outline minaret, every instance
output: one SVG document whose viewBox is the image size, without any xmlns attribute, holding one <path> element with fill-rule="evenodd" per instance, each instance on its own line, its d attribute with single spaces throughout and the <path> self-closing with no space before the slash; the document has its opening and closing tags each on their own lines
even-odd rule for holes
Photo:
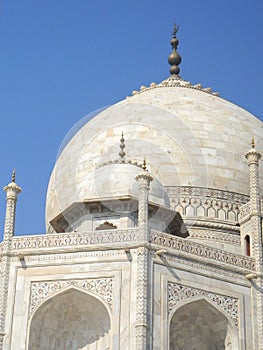
<svg viewBox="0 0 263 350">
<path fill-rule="evenodd" d="M 171 77 L 175 78 L 179 78 L 179 74 L 180 70 L 179 65 L 181 63 L 182 59 L 180 55 L 177 51 L 177 47 L 179 43 L 179 41 L 176 36 L 177 33 L 179 28 L 175 23 L 174 25 L 174 29 L 172 34 L 172 38 L 170 42 L 170 43 L 172 47 L 172 52 L 169 56 L 168 59 L 169 64 L 171 65 L 170 70 Z"/>
<path fill-rule="evenodd" d="M 18 195 L 22 190 L 15 182 L 15 174 L 16 176 L 15 169 L 12 174 L 12 181 L 8 185 L 4 187 L 4 191 L 6 192 L 6 214 L 5 218 L 4 235 L 4 242 L 10 241 L 10 238 L 12 238 L 14 234 L 15 224 L 16 204 Z"/>
<path fill-rule="evenodd" d="M 253 137 L 251 143 L 251 148 L 245 155 L 246 158 L 248 162 L 249 169 L 250 201 L 251 210 L 256 213 L 260 213 L 260 199 L 259 180 L 259 173 L 258 169 L 259 165 L 259 161 L 261 157 L 261 155 L 255 148 L 255 142 Z"/>
<path fill-rule="evenodd" d="M 149 255 L 150 253 L 147 246 L 149 241 L 148 209 L 148 202 L 150 183 L 153 179 L 153 178 L 146 169 L 146 161 L 144 158 L 143 167 L 142 165 L 143 171 L 135 177 L 139 185 L 138 192 L 139 190 L 138 201 L 138 218 L 139 240 L 142 242 L 140 247 L 137 250 L 137 257 L 135 258 L 137 267 L 136 297 L 136 350 L 146 350 L 151 348 L 152 344 L 152 334 L 151 329 L 152 329 L 150 313 L 151 306 L 150 299 L 151 289 L 150 291 L 151 279 L 151 271 Z"/>
<path fill-rule="evenodd" d="M 252 146 L 245 156 L 248 162 L 249 170 L 250 199 L 250 211 L 249 219 L 250 234 L 252 241 L 252 254 L 255 260 L 255 269 L 256 271 L 254 280 L 251 281 L 256 297 L 256 307 L 253 307 L 253 313 L 256 309 L 256 315 L 253 315 L 257 325 L 257 334 L 254 334 L 254 340 L 258 350 L 263 350 L 263 264 L 262 229 L 262 217 L 260 199 L 259 174 L 259 162 L 261 155 L 255 148 L 255 143 L 253 138 L 252 141 Z"/>
<path fill-rule="evenodd" d="M 18 194 L 21 192 L 21 188 L 15 183 L 15 169 L 12 175 L 12 181 L 8 185 L 3 188 L 6 193 L 6 212 L 4 228 L 3 242 L 3 246 L 1 264 L 1 273 L 0 296 L 0 350 L 2 350 L 4 345 L 4 338 L 6 333 L 5 326 L 6 311 L 8 294 L 9 277 L 10 269 L 10 264 L 12 244 L 12 237 L 14 236 L 15 222 L 16 205 L 17 199 Z"/>
</svg>

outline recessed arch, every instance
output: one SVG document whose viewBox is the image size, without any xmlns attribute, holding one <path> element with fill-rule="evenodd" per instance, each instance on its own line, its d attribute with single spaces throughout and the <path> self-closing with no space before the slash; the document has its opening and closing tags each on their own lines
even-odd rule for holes
<svg viewBox="0 0 263 350">
<path fill-rule="evenodd" d="M 195 207 L 193 205 L 189 204 L 190 205 L 187 205 L 185 209 L 186 215 L 191 216 L 195 216 Z"/>
<path fill-rule="evenodd" d="M 204 298 L 199 298 L 189 301 L 189 300 L 182 302 L 174 311 L 170 318 L 169 331 L 169 350 L 235 350 L 239 350 L 237 330 L 232 321 L 220 310 L 214 305 Z"/>
<path fill-rule="evenodd" d="M 250 236 L 248 235 L 246 235 L 244 239 L 245 241 L 245 253 L 247 256 L 251 256 L 251 243 Z"/>
<path fill-rule="evenodd" d="M 109 313 L 105 305 L 99 300 L 90 294 L 75 288 L 69 288 L 45 301 L 34 313 L 31 320 L 28 341 L 28 350 L 87 350 L 97 348 L 111 348 L 111 321 Z"/>
</svg>

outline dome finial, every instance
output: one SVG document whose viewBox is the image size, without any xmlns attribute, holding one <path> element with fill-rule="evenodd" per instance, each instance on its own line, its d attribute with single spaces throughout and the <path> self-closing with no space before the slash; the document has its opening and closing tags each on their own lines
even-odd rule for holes
<svg viewBox="0 0 263 350">
<path fill-rule="evenodd" d="M 146 158 L 144 157 L 142 168 L 145 172 L 147 169 L 146 162 Z"/>
<path fill-rule="evenodd" d="M 252 136 L 251 145 L 254 150 L 255 147 L 255 143 L 254 136 Z"/>
<path fill-rule="evenodd" d="M 178 67 L 181 62 L 181 57 L 176 50 L 179 43 L 179 42 L 176 36 L 177 32 L 179 28 L 180 27 L 175 24 L 174 25 L 174 29 L 172 33 L 172 38 L 170 42 L 173 51 L 172 52 L 169 56 L 168 59 L 169 64 L 171 65 L 170 72 L 171 75 L 176 75 L 177 77 L 180 71 L 180 68 Z"/>
<path fill-rule="evenodd" d="M 13 169 L 12 176 L 12 182 L 15 183 L 16 171 L 16 169 Z"/>
<path fill-rule="evenodd" d="M 123 131 L 122 134 L 120 141 L 120 149 L 121 149 L 119 153 L 120 158 L 123 159 L 124 159 L 126 154 L 124 150 L 125 146 L 124 140 L 125 141 L 123 134 Z"/>
</svg>

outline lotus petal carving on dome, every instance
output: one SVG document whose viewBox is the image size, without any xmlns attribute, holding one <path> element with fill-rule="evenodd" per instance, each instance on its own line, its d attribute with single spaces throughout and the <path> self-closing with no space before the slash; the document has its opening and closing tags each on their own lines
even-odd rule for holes
<svg viewBox="0 0 263 350">
<path fill-rule="evenodd" d="M 201 83 L 194 85 L 189 81 L 187 81 L 183 79 L 178 76 L 170 76 L 170 77 L 164 80 L 160 83 L 158 84 L 153 82 L 148 86 L 141 86 L 139 91 L 134 90 L 131 95 L 134 95 L 139 94 L 145 91 L 156 88 L 171 87 L 176 87 L 189 88 L 202 91 L 210 94 L 215 96 L 219 96 L 219 92 L 214 92 L 210 87 L 204 88 L 203 87 Z"/>
</svg>

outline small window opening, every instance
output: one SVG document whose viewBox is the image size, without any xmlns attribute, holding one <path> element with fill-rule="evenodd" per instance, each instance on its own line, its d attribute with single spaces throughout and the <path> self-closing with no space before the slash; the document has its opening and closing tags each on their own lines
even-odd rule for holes
<svg viewBox="0 0 263 350">
<path fill-rule="evenodd" d="M 95 230 L 104 230 L 113 229 L 117 229 L 117 226 L 113 225 L 114 224 L 107 221 L 105 221 L 105 222 L 99 225 Z"/>
<path fill-rule="evenodd" d="M 250 236 L 248 235 L 245 236 L 245 241 L 246 255 L 249 256 L 251 255 L 251 251 L 250 240 Z"/>
</svg>

